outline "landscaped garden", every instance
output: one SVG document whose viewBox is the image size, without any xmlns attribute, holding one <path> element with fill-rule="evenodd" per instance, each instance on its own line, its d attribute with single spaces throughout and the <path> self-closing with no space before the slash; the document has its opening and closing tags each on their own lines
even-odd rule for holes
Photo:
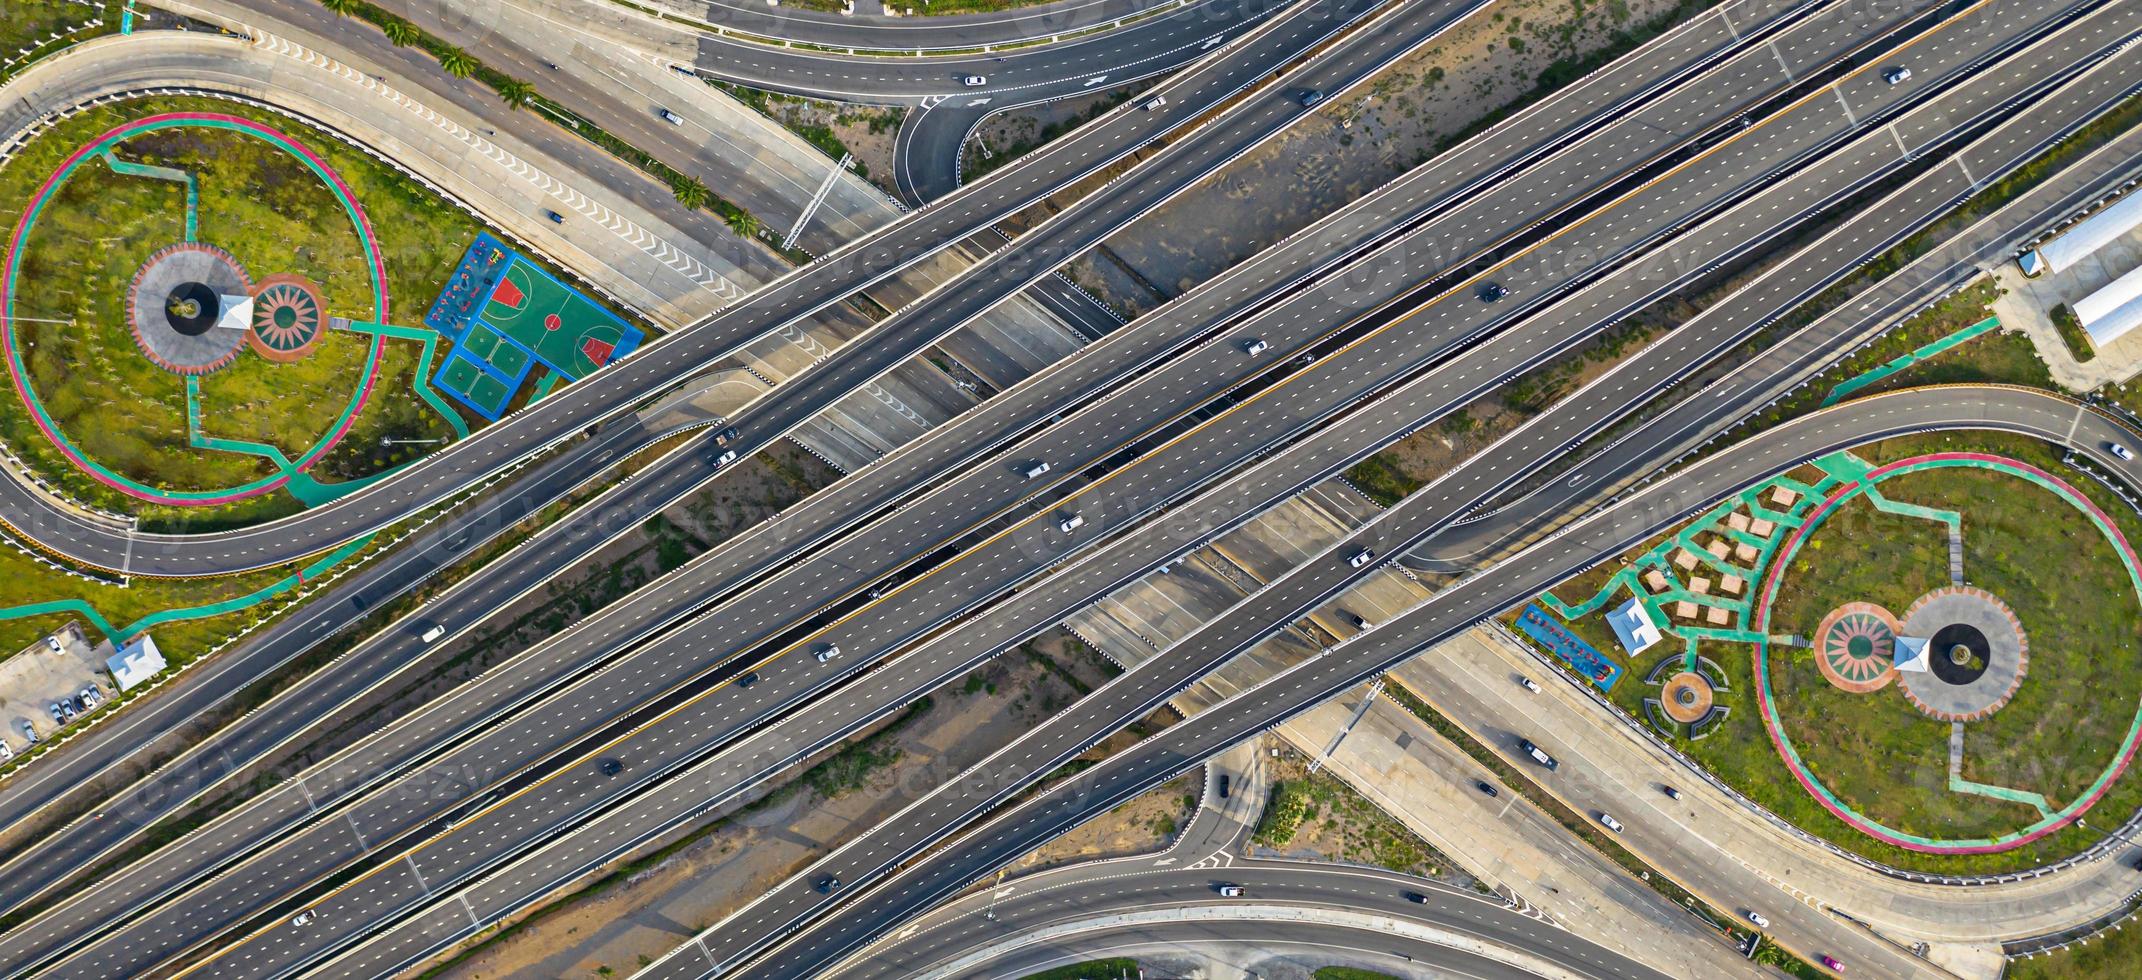
<svg viewBox="0 0 2142 980">
<path fill-rule="evenodd" d="M 365 324 L 417 321 L 479 228 L 472 219 L 373 159 L 294 121 L 209 99 L 153 99 L 99 107 L 53 127 L 0 169 L 0 199 L 28 203 L 12 289 L 14 344 L 24 396 L 0 400 L 0 436 L 39 473 L 79 500 L 160 523 L 231 525 L 289 512 L 420 455 L 467 426 L 416 394 L 424 348 L 364 330 Z M 236 322 L 201 323 L 153 336 L 167 325 L 165 290 L 148 297 L 142 282 L 223 277 L 201 294 L 221 310 L 248 299 L 263 310 L 258 330 Z M 177 245 L 184 252 L 177 271 L 151 271 L 151 260 Z M 238 334 L 251 335 L 253 350 L 240 349 Z M 285 349 L 267 345 L 288 333 Z"/>
</svg>

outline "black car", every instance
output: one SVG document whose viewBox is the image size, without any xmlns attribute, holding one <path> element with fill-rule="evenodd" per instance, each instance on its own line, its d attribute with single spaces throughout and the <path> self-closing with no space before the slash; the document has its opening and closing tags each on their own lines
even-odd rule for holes
<svg viewBox="0 0 2142 980">
<path fill-rule="evenodd" d="M 1327 97 L 1321 91 L 1313 89 L 1301 91 L 1298 97 L 1299 104 L 1305 108 L 1313 107 L 1321 103 Z"/>
<path fill-rule="evenodd" d="M 718 446 L 725 446 L 738 437 L 740 431 L 734 426 L 729 426 L 719 431 L 715 436 L 715 440 Z"/>
<path fill-rule="evenodd" d="M 598 765 L 601 772 L 605 775 L 615 775 L 621 771 L 623 766 L 620 760 L 613 758 L 605 758 L 600 761 Z"/>
<path fill-rule="evenodd" d="M 1224 799 L 1229 798 L 1230 792 L 1230 777 L 1225 774 L 1221 774 L 1218 779 L 1217 787 L 1219 798 Z"/>
<path fill-rule="evenodd" d="M 1535 744 L 1526 739 L 1520 738 L 1517 743 L 1520 750 L 1527 754 L 1537 763 L 1550 771 L 1558 770 L 1558 761 Z"/>
<path fill-rule="evenodd" d="M 1482 284 L 1477 291 L 1478 298 L 1483 302 L 1492 303 L 1498 301 L 1508 295 L 1508 289 L 1499 283 L 1490 281 Z"/>
<path fill-rule="evenodd" d="M 815 885 L 816 890 L 823 894 L 830 894 L 841 886 L 840 879 L 831 875 L 820 878 Z"/>
<path fill-rule="evenodd" d="M 1476 780 L 1476 788 L 1485 795 L 1492 798 L 1499 797 L 1499 790 L 1492 784 L 1483 780 Z"/>
<path fill-rule="evenodd" d="M 750 688 L 760 681 L 760 675 L 756 672 L 750 672 L 739 678 L 737 682 L 738 687 L 743 688 Z"/>
</svg>

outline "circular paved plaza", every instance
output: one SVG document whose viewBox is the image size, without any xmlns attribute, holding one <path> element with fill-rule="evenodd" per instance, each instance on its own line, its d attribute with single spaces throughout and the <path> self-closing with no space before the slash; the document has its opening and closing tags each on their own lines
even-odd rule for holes
<svg viewBox="0 0 2142 980">
<path fill-rule="evenodd" d="M 1832 685 L 1851 693 L 1868 693 L 1886 686 L 1896 675 L 1894 660 L 1899 624 L 1893 615 L 1878 604 L 1857 601 L 1844 604 L 1829 612 L 1815 633 L 1816 662 L 1823 675 Z"/>
<path fill-rule="evenodd" d="M 146 357 L 164 369 L 182 375 L 204 375 L 226 366 L 247 342 L 249 319 L 218 326 L 236 306 L 251 303 L 252 280 L 234 257 L 220 248 L 196 243 L 180 243 L 158 251 L 136 272 L 126 299 L 132 335 Z"/>
<path fill-rule="evenodd" d="M 1711 683 L 1698 673 L 1682 671 L 1667 679 L 1662 686 L 1660 703 L 1667 716 L 1681 724 L 1695 724 L 1703 720 L 1714 706 L 1715 694 Z"/>
<path fill-rule="evenodd" d="M 1943 721 L 1970 721 L 1989 715 L 2007 703 L 2023 680 L 2028 666 L 2027 640 L 2014 613 L 2001 600 L 1983 589 L 1962 586 L 1939 589 L 1918 599 L 1904 617 L 1903 635 L 1927 640 L 1925 655 L 1927 670 L 1898 671 L 1900 689 L 1921 712 Z"/>
</svg>

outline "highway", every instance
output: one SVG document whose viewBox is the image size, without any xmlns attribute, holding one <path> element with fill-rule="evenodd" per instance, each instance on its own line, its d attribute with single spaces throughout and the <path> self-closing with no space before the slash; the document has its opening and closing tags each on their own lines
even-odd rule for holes
<svg viewBox="0 0 2142 980">
<path fill-rule="evenodd" d="M 1786 459 L 1797 463 L 1804 448 L 1785 437 L 1828 428 L 1822 435 L 1839 436 L 1838 411 L 1766 435 L 1762 461 L 1712 481 L 1701 465 L 1679 480 L 1655 485 L 1613 511 L 1573 527 L 1614 539 L 1600 544 L 1574 530 L 1475 576 L 1463 587 L 1447 590 L 1403 620 L 1375 630 L 1080 776 L 1064 789 L 1013 809 L 942 856 L 896 876 L 890 887 L 869 893 L 844 914 L 797 935 L 793 929 L 830 904 L 810 891 L 806 880 L 831 871 L 859 891 L 898 855 L 909 855 L 942 832 L 921 828 L 958 827 L 1077 746 L 1168 690 L 1167 682 L 1118 679 L 1125 691 L 1103 691 L 1060 719 L 1064 728 L 1084 727 L 1086 737 L 1049 737 L 1045 729 L 1006 748 L 1003 759 L 1030 758 L 1035 762 L 966 774 L 947 789 L 860 839 L 700 939 L 715 956 L 688 945 L 653 971 L 658 976 L 701 976 L 708 963 L 736 964 L 756 938 L 801 935 L 760 968 L 762 975 L 797 975 L 843 950 L 1075 822 L 1071 815 L 1092 813 L 1124 797 L 1117 793 L 1203 755 L 1180 746 L 1192 733 L 1252 731 L 1375 672 L 1402 643 L 1407 655 L 1615 550 L 1695 506 L 1671 494 L 1693 485 L 1698 503 L 1751 481 Z M 1391 511 L 1352 539 L 1269 587 L 1192 642 L 1179 643 L 1161 663 L 1187 677 L 1239 646 L 1239 639 L 1291 619 L 1286 610 L 1311 607 L 1357 573 L 1336 558 L 1366 543 L 1388 555 L 1437 527 L 1439 514 L 1455 515 L 1451 497 L 1479 499 L 1471 488 L 1505 482 L 1504 474 L 1529 465 L 1491 451 L 1475 458 L 1488 463 L 1459 470 Z M 1973 183 L 1956 166 L 1930 171 L 1931 183 L 1909 189 L 1921 196 L 1863 212 L 1855 233 L 1882 242 L 1900 237 L 1892 222 L 1910 225 L 1947 210 Z M 1565 401 L 1502 444 L 1568 445 L 1602 416 L 1582 398 Z M 2036 147 L 2065 126 L 2026 139 L 2020 133 L 2048 125 L 2041 101 L 1975 146 L 1970 168 L 1995 164 L 2016 147 Z M 1880 435 L 1893 421 L 1885 414 L 1850 437 L 1830 440 L 1847 445 Z M 2078 416 L 2063 402 L 2055 438 L 2063 436 Z M 2133 73 L 2133 66 L 2116 59 L 2106 74 Z M 1776 282 L 1795 271 L 1788 266 L 1763 278 Z M 1668 515 L 1654 506 L 1661 498 L 1678 504 Z M 1932 417 L 1949 415 L 1937 394 Z M 2035 433 L 2041 424 L 2015 423 Z"/>
<path fill-rule="evenodd" d="M 491 703 L 517 704 L 538 678 L 548 685 L 600 659 L 599 652 L 625 648 L 656 624 L 733 591 L 767 568 L 785 562 L 806 546 L 871 516 L 953 466 L 1026 431 L 1040 420 L 1058 417 L 1105 386 L 1113 385 L 1162 355 L 1173 353 L 1204 336 L 1210 325 L 1197 319 L 1180 323 L 1159 319 L 1113 337 L 1007 395 L 1007 403 L 959 421 L 784 516 L 780 528 L 755 531 L 681 572 L 664 605 L 648 594 L 628 599 L 564 640 L 571 645 L 555 652 L 570 655 L 504 678 L 518 683 Z M 376 665 L 342 683 L 308 680 L 292 706 L 303 712 L 260 712 L 231 733 L 212 739 L 197 751 L 202 758 L 245 760 L 257 756 L 260 745 L 286 739 L 328 699 L 320 690 L 339 689 L 353 695 L 398 661 L 389 646 L 356 662 Z M 1138 405 L 1120 397 L 1084 414 L 1068 430 L 1089 441 L 1039 448 L 1051 459 L 1100 459 L 1145 430 L 1151 419 L 1178 416 L 1208 396 L 1178 402 L 1179 395 L 1164 395 L 1160 400 Z M 1569 122 L 1551 117 L 1576 111 L 1582 100 L 1575 95 L 1542 106 L 1487 142 L 1494 154 L 1467 152 L 1367 200 L 1357 210 L 1380 216 L 1403 191 L 1416 194 L 1450 185 L 1449 168 L 1499 160 L 1520 152 L 1519 138 L 1558 133 Z M 126 826 L 85 821 L 71 829 L 75 838 L 43 849 L 42 865 L 19 860 L 8 865 L 9 880 L 23 884 L 0 894 L 19 895 L 116 839 Z M 481 610 L 492 599 L 498 582 L 539 582 L 545 562 L 504 563 L 427 608 L 427 618 L 462 628 L 461 605 Z M 827 564 L 842 576 L 828 583 L 834 597 L 860 588 L 858 574 L 875 555 L 926 554 L 934 545 L 905 539 L 912 533 L 897 526 L 828 557 Z M 1262 269 L 1287 267 L 1321 249 L 1350 242 L 1337 231 L 1300 236 L 1279 253 L 1246 266 L 1214 286 L 1253 298 L 1275 288 Z M 1259 369 L 1223 346 L 1200 351 L 1198 361 L 1155 377 L 1150 387 L 1162 389 L 1179 385 L 1168 377 L 1216 376 L 1212 390 L 1228 388 Z M 1032 489 L 1014 477 L 995 472 L 979 479 L 998 488 L 989 495 L 943 496 L 948 505 L 985 508 L 960 518 L 960 527 L 975 525 L 1000 509 Z M 1533 180 L 1550 202 L 1578 191 L 1564 187 L 1562 173 L 1585 172 L 1598 160 L 1615 159 L 1625 150 L 1610 139 L 1604 149 L 1560 163 L 1556 171 Z M 295 820 L 336 793 L 316 785 L 304 793 L 293 788 L 255 802 L 247 811 L 249 823 L 260 824 L 262 806 L 281 806 Z M 167 808 L 183 800 L 195 787 L 179 779 L 143 786 L 134 795 Z M 1288 325 L 1289 335 L 1266 335 L 1283 350 L 1291 350 L 1325 330 L 1315 313 Z M 649 482 L 673 486 L 669 473 L 691 467 L 706 473 L 707 456 L 687 454 L 655 468 Z M 1635 61 L 1621 72 L 1598 79 L 1599 86 L 1631 84 L 1660 67 L 1659 61 Z M 1679 47 L 1662 44 L 1660 60 L 1690 58 L 1714 42 L 1709 33 L 1689 32 L 1701 42 Z M 1723 118 L 1735 111 L 1732 99 L 1720 94 L 1706 98 L 1703 119 Z M 765 595 L 779 597 L 778 611 L 794 616 L 795 586 L 783 585 Z M 199 866 L 229 849 L 219 846 L 184 850 L 183 857 Z M 471 724 L 485 715 L 467 708 L 426 726 Z M 1817 23 L 1836 35 L 1835 44 L 1848 43 L 1862 28 Z M 396 768 L 385 762 L 348 765 L 348 769 L 382 775 Z M 1816 65 L 1827 55 L 1821 46 L 1809 44 L 1807 56 Z M 1448 191 L 1414 205 L 1421 208 L 1451 200 Z M 1651 140 L 1649 127 L 1624 126 L 1616 132 L 1637 129 L 1636 138 Z M 1498 196 L 1497 222 L 1514 217 L 1500 212 L 1512 198 Z M 405 652 L 418 646 L 411 636 L 396 637 Z M 429 738 L 398 750 L 420 754 Z M 1384 227 L 1372 222 L 1366 231 L 1348 231 L 1356 238 Z M 628 523 L 623 518 L 601 520 L 606 527 Z M 1202 310 L 1213 291 L 1196 295 Z M 1536 125 L 1533 117 L 1544 114 L 1551 118 Z M 1716 29 L 1716 41 L 1724 41 L 1726 32 Z M 1446 226 L 1432 225 L 1426 231 L 1431 234 Z M 500 772 L 516 768 L 501 761 Z M 662 615 L 647 616 L 650 606 Z M 741 571 L 735 563 L 749 559 Z"/>
<path fill-rule="evenodd" d="M 1662 979 L 1668 975 L 1586 941 L 1578 935 L 1472 892 L 1371 868 L 1239 859 L 1217 868 L 1154 868 L 1148 858 L 1080 865 L 1020 878 L 966 901 L 957 917 L 933 916 L 937 926 L 877 946 L 866 962 L 845 964 L 831 975 L 858 978 L 909 978 L 963 976 L 1018 976 L 1068 954 L 1134 942 L 1164 955 L 1168 946 L 1226 942 L 1237 954 L 1268 952 L 1271 941 L 1321 943 L 1336 949 L 1386 955 L 1400 964 L 1409 958 L 1431 969 L 1462 969 L 1465 975 L 1537 977 L 1532 960 L 1579 977 Z M 1236 900 L 1215 895 L 1219 883 L 1241 885 L 1246 895 Z M 1423 937 L 1437 934 L 1479 947 L 1448 945 Z"/>
<path fill-rule="evenodd" d="M 1373 356 L 1379 353 L 1373 350 L 1364 350 L 1361 355 L 1365 358 Z M 1670 187 L 1661 191 L 1662 194 L 1674 193 L 1678 193 L 1681 189 Z M 1225 444 L 1217 441 L 1220 437 L 1216 435 L 1214 442 L 1208 442 L 1207 445 Z M 467 765 L 463 765 L 460 771 L 471 771 Z M 790 593 L 784 592 L 779 595 L 792 598 Z M 528 736 L 524 731 L 521 741 L 525 741 Z M 372 823 L 371 818 L 367 818 L 365 822 L 369 825 Z M 1309 389 L 1305 387 L 1301 391 L 1308 391 Z M 1203 450 L 1200 452 L 1209 452 L 1209 450 Z M 614 692 L 609 692 L 611 693 L 614 698 Z M 1768 159 L 1759 157 L 1757 159 Z M 733 623 L 728 624 L 733 627 Z M 519 744 L 518 742 L 513 744 Z"/>
<path fill-rule="evenodd" d="M 1230 95 L 1266 79 L 1268 65 L 1285 64 L 1355 21 L 1347 0 L 1306 0 L 1303 4 L 1257 26 L 1235 46 L 1221 47 L 1162 87 L 1170 102 L 1157 111 L 1122 107 L 923 210 L 863 236 L 753 293 L 700 324 L 671 333 L 604 370 L 597 382 L 573 385 L 462 442 L 449 445 L 393 476 L 298 515 L 236 531 L 197 535 L 140 534 L 56 504 L 18 481 L 0 481 L 0 512 L 18 532 L 56 553 L 83 564 L 141 575 L 191 575 L 238 571 L 286 563 L 403 518 L 510 463 L 579 432 L 694 374 L 750 339 L 806 317 L 1108 166 L 1193 118 L 1199 124 L 1130 171 L 1140 194 L 1158 200 L 1192 182 L 1199 172 L 1143 181 L 1154 160 L 1226 160 L 1302 116 L 1303 109 L 1286 96 L 1242 100 L 1201 119 Z M 1004 275 L 1005 267 L 1032 268 L 1039 233 L 1084 219 L 1112 225 L 1088 197 L 1086 207 L 1075 206 L 907 308 L 908 339 L 940 332 L 934 316 L 956 300 L 985 308 L 1041 275 Z M 1396 21 L 1347 48 L 1365 65 L 1470 7 L 1452 0 L 1410 0 L 1391 11 Z M 901 360 L 908 347 L 884 340 L 889 330 L 882 323 L 796 383 L 840 372 L 848 380 L 868 379 Z M 597 440 L 576 450 L 578 465 L 594 468 L 620 457 L 626 446 Z M 1347 62 L 1327 52 L 1318 63 L 1343 76 Z M 1051 270 L 1070 254 L 1045 258 Z"/>
<path fill-rule="evenodd" d="M 740 757 L 694 769 L 693 778 L 659 790 L 662 808 L 649 804 L 650 815 L 633 814 L 631 824 L 635 829 L 625 840 L 645 839 L 638 834 L 655 832 L 667 821 L 679 820 L 723 802 L 720 794 L 729 792 L 737 775 L 779 770 L 797 747 L 824 744 L 816 733 L 833 728 L 837 739 L 837 722 L 824 720 L 824 707 L 797 722 L 805 727 L 792 733 L 780 734 L 760 745 L 756 736 L 731 755 Z M 913 664 L 906 657 L 873 675 L 872 691 L 843 697 L 885 698 L 895 706 L 925 691 L 946 676 L 953 676 L 1007 643 L 1014 643 L 1024 635 L 999 633 L 960 642 L 967 652 L 955 658 L 952 651 L 932 655 L 925 664 Z M 492 907 L 507 888 L 528 890 L 537 895 L 548 889 L 548 883 L 568 879 L 584 863 L 599 863 L 606 852 L 600 849 L 619 836 L 620 830 L 606 830 L 595 839 L 605 843 L 590 851 L 588 836 L 565 840 L 547 853 L 517 862 L 513 872 L 526 884 L 502 883 L 499 874 L 487 879 L 475 892 L 484 908 Z M 1105 559 L 1088 557 L 1073 565 L 1073 570 L 1105 575 L 1109 569 L 1125 569 L 1131 576 L 1165 561 L 1167 556 L 1193 542 L 1181 541 L 1183 535 L 1195 536 L 1208 529 L 1218 532 L 1209 518 L 1190 515 L 1179 518 L 1163 531 L 1167 540 L 1161 540 L 1161 535 L 1124 542 L 1130 551 L 1108 554 Z M 571 778 L 582 785 L 546 791 L 502 804 L 498 814 L 519 810 L 520 817 L 497 816 L 500 820 L 511 819 L 519 826 L 542 827 L 556 809 L 559 792 L 597 800 L 613 798 L 621 794 L 598 783 L 589 786 L 586 777 L 576 775 Z M 1045 627 L 1051 614 L 1037 604 L 1018 617 L 1002 617 L 1006 630 L 1031 630 Z M 465 918 L 458 927 L 452 923 L 461 916 L 458 906 L 439 906 L 443 914 L 433 917 L 427 928 L 435 938 L 442 935 L 450 938 L 454 928 L 467 928 Z M 681 724 L 675 734 L 664 735 L 659 728 L 643 740 L 649 743 L 647 752 L 665 752 L 676 739 L 697 730 Z M 1001 610 L 1026 604 L 1039 590 L 1029 590 L 983 617 L 996 622 Z M 642 752 L 619 745 L 605 749 L 635 760 L 643 758 Z M 367 970 L 383 969 L 396 960 L 361 959 Z M 1048 601 L 1070 603 L 1074 607 L 1084 601 L 1066 592 Z M 775 674 L 772 668 L 762 668 L 767 678 L 761 683 L 772 684 L 784 674 Z M 1253 509 L 1244 504 L 1220 512 L 1232 513 Z M 334 912 L 328 918 L 339 921 L 345 913 Z M 354 896 L 337 897 L 338 906 Z M 1054 582 L 1044 588 L 1056 592 Z M 421 935 L 411 935 L 411 941 L 423 939 Z M 1196 666 L 1186 666 L 1182 669 L 1195 672 Z M 807 671 L 807 664 L 792 668 Z M 1111 586 L 1102 582 L 1101 593 Z M 1298 484 L 1282 483 L 1282 493 L 1286 487 Z M 1983 162 L 1998 164 L 1998 159 Z M 460 854 L 451 858 L 458 863 Z M 837 714 L 849 714 L 847 708 Z M 918 678 L 911 682 L 902 677 Z M 1096 565 L 1104 571 L 1095 573 Z"/>
<path fill-rule="evenodd" d="M 848 365 L 844 374 L 828 378 L 829 369 L 818 372 L 815 387 L 802 379 L 777 391 L 774 398 L 783 413 L 775 415 L 774 431 L 758 437 L 754 445 L 762 445 L 790 430 L 861 380 L 876 376 L 927 343 L 927 339 L 908 336 L 909 347 L 860 340 L 834 357 L 829 363 Z M 202 557 L 189 550 L 197 545 L 211 555 L 241 553 L 247 556 L 236 561 L 265 563 L 270 551 L 300 552 L 306 547 L 282 537 L 299 526 L 315 524 L 313 515 L 323 515 L 330 526 L 341 520 L 325 512 L 342 509 L 342 504 L 372 491 L 368 490 L 295 518 L 229 534 L 194 537 L 161 537 L 162 546 L 139 545 L 126 563 L 138 574 L 158 564 L 149 557 L 162 552 L 163 560 L 178 566 L 192 567 Z M 568 447 L 546 472 L 557 478 L 549 483 L 530 482 L 518 487 L 491 504 L 497 514 L 513 517 L 532 512 L 569 489 L 574 472 L 591 472 L 652 441 L 658 435 L 629 424 L 616 424 L 597 430 L 597 437 Z M 1335 45 L 1314 63 L 1337 75 L 1332 81 L 1343 85 L 1350 78 L 1365 77 L 1381 64 L 1451 23 L 1471 7 L 1454 4 L 1421 3 L 1399 9 L 1393 15 L 1398 22 L 1413 24 L 1414 34 L 1386 31 L 1360 43 Z M 982 290 L 951 291 L 949 295 L 964 295 L 970 304 L 957 311 L 943 311 L 947 287 L 906 308 L 902 322 L 911 325 L 921 321 L 931 337 L 943 335 L 978 309 L 991 305 L 1013 290 L 987 274 L 1004 265 L 1029 270 L 1018 274 L 1039 278 L 1026 261 L 1036 244 L 1030 236 L 1017 246 L 1000 251 L 993 260 L 998 264 L 959 281 L 981 280 Z M 61 508 L 21 484 L 0 482 L 0 510 L 10 500 L 35 518 L 50 518 L 49 522 L 33 519 L 16 524 L 17 528 L 57 522 L 64 528 L 43 533 L 31 533 L 33 540 L 53 537 L 89 548 L 125 549 L 127 534 L 108 528 L 103 535 L 82 532 L 92 525 L 76 510 Z M 1203 134 L 1233 133 L 1235 139 L 1215 141 L 1222 147 L 1237 147 L 1260 139 L 1299 116 L 1300 107 L 1285 99 L 1248 103 L 1204 124 Z M 45 785 L 55 790 L 81 780 L 73 777 L 100 770 L 132 746 L 113 739 L 100 750 L 76 753 L 71 773 L 43 776 Z M 574 386 L 592 399 L 629 406 L 632 377 L 611 373 L 598 384 Z M 1203 145 L 1202 159 L 1210 163 L 1231 155 L 1240 149 L 1216 149 L 1202 137 L 1177 142 L 1168 149 L 1181 155 L 1163 155 L 1140 165 L 1134 174 L 1156 165 L 1155 161 L 1180 161 L 1182 155 L 1195 155 Z M 1134 184 L 1158 196 L 1191 184 L 1200 171 L 1180 167 L 1173 181 L 1119 182 L 1118 187 Z M 285 663 L 290 653 L 289 644 L 269 643 L 246 655 L 245 662 L 256 667 Z M 220 684 L 197 698 L 187 711 L 164 711 L 160 717 L 166 722 L 187 717 L 203 703 L 220 697 L 236 686 Z M 449 524 L 440 534 L 466 544 L 486 536 L 483 525 Z M 306 624 L 304 631 L 325 635 L 339 625 L 324 613 Z M 28 808 L 45 804 L 52 796 L 17 795 L 8 805 Z M 1077 232 L 1095 233 L 1091 227 L 1074 228 L 1073 241 L 1045 243 L 1068 250 L 1082 248 Z M 662 486 L 682 489 L 686 474 L 660 473 Z M 261 669 L 241 670 L 234 667 L 224 671 L 227 677 L 252 679 L 264 675 Z M 1246 112 L 1256 125 L 1230 128 L 1220 124 Z M 1122 117 L 1144 127 L 1161 113 L 1139 113 Z M 844 264 L 843 253 L 836 252 L 834 257 L 809 267 L 811 271 Z M 631 359 L 636 364 L 655 350 L 677 351 L 668 340 Z M 1321 25 L 1323 17 L 1303 14 L 1300 19 L 1317 23 L 1294 25 L 1305 31 Z M 1097 222 L 1105 228 L 1119 226 L 1127 217 L 1103 218 Z M 1226 84 L 1236 76 L 1216 71 L 1213 88 Z M 563 396 L 547 399 L 532 411 L 540 415 Z M 434 465 L 437 455 L 407 472 L 414 474 Z M 356 619 L 355 607 L 343 608 L 343 623 Z M 791 283 L 808 278 L 808 270 L 783 281 Z M 489 465 L 493 453 L 487 453 L 477 461 L 477 466 Z M 1076 155 L 1081 159 L 1093 159 L 1094 149 Z M 20 519 L 21 510 L 11 512 L 11 524 Z M 403 480 L 399 477 L 375 485 L 382 487 Z M 451 455 L 474 441 L 446 450 Z M 871 359 L 858 365 L 857 357 L 866 355 Z M 1106 210 L 1098 204 L 1085 213 Z M 687 461 L 679 461 L 679 469 L 693 465 Z M 650 506 L 640 513 L 651 513 L 658 508 Z M 340 608 L 340 604 L 322 604 L 326 608 Z M 869 240 L 882 239 L 882 230 Z M 766 310 L 779 300 L 768 300 Z M 1191 86 L 1193 93 L 1207 89 Z M 1180 79 L 1170 86 L 1186 85 Z M 48 767 L 48 773 L 56 773 L 57 767 Z M 628 369 L 623 361 L 616 370 Z M 500 426 L 486 432 L 500 433 Z"/>
</svg>

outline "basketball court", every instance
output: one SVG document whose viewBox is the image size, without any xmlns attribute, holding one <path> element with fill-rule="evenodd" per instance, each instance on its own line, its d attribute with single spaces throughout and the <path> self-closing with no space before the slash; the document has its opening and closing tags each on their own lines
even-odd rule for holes
<svg viewBox="0 0 2142 980">
<path fill-rule="evenodd" d="M 440 366 L 434 383 L 494 422 L 537 364 L 570 381 L 585 377 L 636 348 L 644 336 L 577 290 L 568 287 L 487 234 L 479 234 L 426 318 L 426 324 L 452 341 L 452 350 Z"/>
</svg>

